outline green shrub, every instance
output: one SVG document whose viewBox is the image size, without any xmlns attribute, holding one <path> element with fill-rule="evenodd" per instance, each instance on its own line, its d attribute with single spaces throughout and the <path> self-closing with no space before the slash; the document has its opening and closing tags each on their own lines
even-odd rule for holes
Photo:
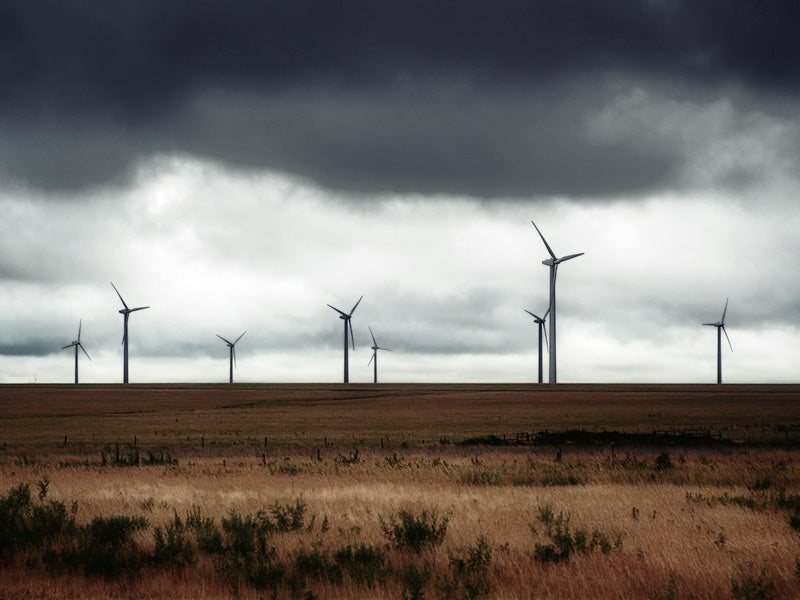
<svg viewBox="0 0 800 600">
<path fill-rule="evenodd" d="M 356 584 L 365 584 L 371 587 L 378 581 L 383 579 L 387 572 L 386 559 L 383 551 L 379 545 L 368 545 L 362 542 L 358 546 L 348 545 L 334 552 L 334 560 L 350 577 Z"/>
<path fill-rule="evenodd" d="M 402 586 L 402 600 L 424 600 L 424 589 L 428 582 L 431 576 L 429 568 L 425 565 L 420 569 L 413 563 L 408 565 L 399 572 L 399 580 Z"/>
<path fill-rule="evenodd" d="M 672 469 L 674 465 L 671 460 L 670 456 L 668 452 L 663 452 L 658 454 L 655 460 L 655 471 L 662 471 Z"/>
<path fill-rule="evenodd" d="M 107 517 L 96 517 L 79 532 L 79 543 L 76 553 L 71 554 L 71 559 L 82 566 L 86 575 L 97 575 L 105 577 L 114 577 L 124 574 L 137 573 L 144 564 L 145 555 L 134 539 L 134 533 L 147 528 L 147 521 L 142 517 L 134 517 L 122 515 Z"/>
<path fill-rule="evenodd" d="M 491 561 L 492 552 L 490 547 L 483 536 L 478 536 L 475 546 L 467 548 L 466 555 L 456 555 L 448 552 L 451 575 L 450 579 L 443 584 L 443 591 L 450 597 L 463 597 L 472 599 L 489 594 L 491 588 L 488 578 L 488 571 Z"/>
<path fill-rule="evenodd" d="M 301 530 L 304 526 L 304 517 L 307 509 L 307 505 L 302 499 L 298 498 L 293 505 L 286 505 L 282 506 L 275 502 L 270 509 L 270 513 L 275 521 L 269 525 L 269 529 L 276 532 L 285 532 Z"/>
<path fill-rule="evenodd" d="M 196 542 L 199 550 L 207 554 L 221 554 L 224 550 L 222 536 L 219 529 L 216 525 L 213 517 L 203 517 L 198 507 L 193 507 L 192 511 L 187 515 L 186 522 L 186 527 L 193 531 Z"/>
<path fill-rule="evenodd" d="M 302 549 L 295 551 L 294 562 L 294 567 L 292 575 L 292 582 L 291 586 L 296 590 L 305 585 L 306 578 L 311 578 L 321 582 L 326 582 L 341 585 L 343 578 L 343 571 L 341 566 L 325 552 L 318 549 L 314 549 L 307 551 Z"/>
<path fill-rule="evenodd" d="M 39 484 L 39 503 L 33 503 L 30 486 L 22 483 L 9 489 L 8 494 L 0 497 L 0 557 L 13 554 L 30 547 L 39 547 L 52 544 L 56 539 L 71 536 L 75 531 L 74 515 L 77 510 L 77 504 L 73 505 L 72 512 L 68 511 L 63 503 L 55 501 L 45 501 L 49 481 L 45 477 Z"/>
<path fill-rule="evenodd" d="M 545 527 L 545 535 L 549 539 L 548 543 L 535 543 L 534 550 L 534 557 L 541 562 L 559 562 L 568 560 L 573 553 L 590 553 L 599 548 L 602 553 L 609 553 L 615 546 L 619 547 L 622 543 L 620 538 L 613 544 L 607 535 L 594 528 L 590 535 L 587 530 L 579 528 L 574 531 L 569 527 L 570 514 L 559 513 L 557 517 L 550 505 L 539 506 L 539 514 L 537 518 Z M 531 530 L 536 533 L 535 527 L 531 526 Z"/>
<path fill-rule="evenodd" d="M 448 516 L 440 517 L 435 510 L 430 511 L 424 510 L 418 517 L 407 511 L 403 510 L 398 513 L 397 520 L 393 516 L 387 524 L 381 517 L 381 523 L 384 535 L 399 549 L 410 549 L 419 554 L 423 549 L 439 546 L 443 541 L 449 521 Z"/>
<path fill-rule="evenodd" d="M 186 528 L 178 515 L 175 514 L 173 522 L 165 526 L 164 530 L 160 527 L 156 527 L 154 531 L 155 548 L 152 559 L 154 564 L 166 567 L 183 567 L 194 563 L 194 551 L 191 543 L 186 536 Z"/>
</svg>

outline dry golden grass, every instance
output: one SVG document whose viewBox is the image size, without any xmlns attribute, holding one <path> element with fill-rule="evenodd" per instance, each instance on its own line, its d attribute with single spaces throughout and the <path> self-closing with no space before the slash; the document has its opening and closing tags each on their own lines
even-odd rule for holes
<svg viewBox="0 0 800 600">
<path fill-rule="evenodd" d="M 776 598 L 800 598 L 800 534 L 773 500 L 777 494 L 800 495 L 800 466 L 793 446 L 674 447 L 616 446 L 612 462 L 611 447 L 562 447 L 561 461 L 552 447 L 525 446 L 493 447 L 441 444 L 439 440 L 537 430 L 540 422 L 551 428 L 579 427 L 636 431 L 684 426 L 705 426 L 785 439 L 795 433 L 800 416 L 796 387 L 780 386 L 773 392 L 733 385 L 728 397 L 715 389 L 686 388 L 687 398 L 676 401 L 669 385 L 652 389 L 657 399 L 646 399 L 648 388 L 581 389 L 579 385 L 544 393 L 535 386 L 435 386 L 379 387 L 380 398 L 366 398 L 368 386 L 275 386 L 226 392 L 226 388 L 94 388 L 87 390 L 40 386 L 31 392 L 15 386 L 0 390 L 0 444 L 0 494 L 23 481 L 34 487 L 45 475 L 50 479 L 48 499 L 78 502 L 78 522 L 119 514 L 144 516 L 152 527 L 138 536 L 142 546 L 153 547 L 152 529 L 196 508 L 219 521 L 233 509 L 244 515 L 302 498 L 314 526 L 270 538 L 280 561 L 290 566 L 296 550 L 327 549 L 363 542 L 382 546 L 395 568 L 411 563 L 431 570 L 425 598 L 455 597 L 443 584 L 451 575 L 450 554 L 462 554 L 482 536 L 493 552 L 487 576 L 491 598 L 731 598 L 731 579 L 741 580 L 766 568 Z M 212 560 L 201 555 L 191 569 L 146 572 L 145 576 L 107 580 L 25 566 L 24 557 L 0 565 L 0 598 L 179 598 L 270 597 L 244 584 L 236 589 L 215 574 Z M 568 517 L 570 528 L 596 529 L 620 544 L 608 553 L 575 554 L 560 564 L 535 560 L 535 544 L 548 542 L 538 514 L 545 505 Z M 443 545 L 418 556 L 391 548 L 380 524 L 402 510 L 434 510 L 450 519 Z M 346 580 L 341 585 L 310 579 L 304 588 L 320 598 L 401 598 L 405 590 L 398 577 L 388 577 L 372 589 Z M 124 452 L 135 434 L 142 453 L 149 449 L 169 451 L 179 464 L 137 467 L 100 466 L 100 453 L 120 440 Z M 656 456 L 666 450 L 675 467 L 657 471 Z M 293 597 L 284 584 L 277 597 Z"/>
</svg>

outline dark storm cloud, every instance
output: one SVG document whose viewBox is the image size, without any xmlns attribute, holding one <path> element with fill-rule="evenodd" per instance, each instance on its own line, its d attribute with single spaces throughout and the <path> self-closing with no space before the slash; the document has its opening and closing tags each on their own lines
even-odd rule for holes
<svg viewBox="0 0 800 600">
<path fill-rule="evenodd" d="M 0 165 L 8 174 L 45 187 L 78 187 L 118 177 L 138 158 L 154 152 L 192 152 L 241 165 L 286 170 L 333 187 L 357 191 L 451 192 L 490 196 L 538 193 L 602 194 L 660 186 L 673 179 L 677 159 L 672 148 L 642 150 L 634 140 L 589 140 L 582 126 L 588 112 L 608 98 L 595 83 L 607 74 L 679 80 L 689 87 L 731 84 L 765 93 L 794 94 L 800 77 L 794 3 L 672 2 L 668 0 L 633 2 L 375 2 L 166 1 L 154 3 L 63 1 L 33 3 L 21 0 L 0 6 Z"/>
</svg>

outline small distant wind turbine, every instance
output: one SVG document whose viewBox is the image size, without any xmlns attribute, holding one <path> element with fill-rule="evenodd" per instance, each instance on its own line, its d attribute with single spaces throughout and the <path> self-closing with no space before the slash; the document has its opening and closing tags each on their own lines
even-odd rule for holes
<svg viewBox="0 0 800 600">
<path fill-rule="evenodd" d="M 547 344 L 547 337 L 545 323 L 550 309 L 548 309 L 541 318 L 532 312 L 526 309 L 523 310 L 533 317 L 537 325 L 538 331 L 538 383 L 543 383 L 543 370 L 542 337 L 544 333 L 545 344 Z"/>
<path fill-rule="evenodd" d="M 78 349 L 80 348 L 90 361 L 91 359 L 87 352 L 83 346 L 80 340 L 82 324 L 82 320 L 79 320 L 79 328 L 78 332 L 77 339 L 70 344 L 63 347 L 60 349 L 66 349 L 74 346 L 75 352 L 75 372 L 74 383 L 78 384 L 79 380 L 78 375 Z"/>
<path fill-rule="evenodd" d="M 149 306 L 137 307 L 132 309 L 128 307 L 120 293 L 114 285 L 112 281 L 111 284 L 122 303 L 124 308 L 119 310 L 119 313 L 124 315 L 124 330 L 122 342 L 123 348 L 123 383 L 128 384 L 128 321 L 130 313 L 149 308 Z"/>
<path fill-rule="evenodd" d="M 230 362 L 229 371 L 229 383 L 233 383 L 233 372 L 234 366 L 236 362 L 235 350 L 235 346 L 241 338 L 245 335 L 246 331 L 245 331 L 234 341 L 232 342 L 216 333 L 216 335 L 228 345 L 229 349 Z"/>
<path fill-rule="evenodd" d="M 559 264 L 580 256 L 584 254 L 583 252 L 569 255 L 559 258 L 555 254 L 536 225 L 535 222 L 531 221 L 539 234 L 551 258 L 542 261 L 542 264 L 550 268 L 550 297 L 549 310 L 550 314 L 549 367 L 549 383 L 553 384 L 557 383 L 556 322 L 556 281 L 558 266 Z"/>
<path fill-rule="evenodd" d="M 348 351 L 348 328 L 350 333 L 350 338 L 353 346 L 353 350 L 355 350 L 354 341 L 350 320 L 353 314 L 363 297 L 363 294 L 353 307 L 349 313 L 345 313 L 341 310 L 329 304 L 326 304 L 332 309 L 339 313 L 340 317 L 338 317 L 344 321 L 344 383 L 349 383 Z"/>
<path fill-rule="evenodd" d="M 368 365 L 374 361 L 374 374 L 373 383 L 377 383 L 377 350 L 393 351 L 392 350 L 378 346 L 373 333 L 370 326 L 368 327 L 373 341 L 373 345 L 371 348 L 373 351 L 372 357 L 368 363 Z"/>
<path fill-rule="evenodd" d="M 725 328 L 725 318 L 728 304 L 728 300 L 727 298 L 722 315 L 721 320 L 713 323 L 703 323 L 704 326 L 713 326 L 717 328 L 717 383 L 721 385 L 722 379 L 721 356 L 721 334 L 724 333 L 730 348 L 733 352 L 731 343 Z"/>
</svg>

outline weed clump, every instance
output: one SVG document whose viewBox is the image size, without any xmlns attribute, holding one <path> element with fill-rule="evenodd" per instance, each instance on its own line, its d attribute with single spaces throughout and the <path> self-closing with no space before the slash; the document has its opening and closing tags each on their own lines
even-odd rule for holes
<svg viewBox="0 0 800 600">
<path fill-rule="evenodd" d="M 490 593 L 491 587 L 488 576 L 488 571 L 491 563 L 492 551 L 490 546 L 483 536 L 479 536 L 474 546 L 468 547 L 465 554 L 459 555 L 448 552 L 451 576 L 442 586 L 444 592 L 450 597 L 461 597 L 473 599 Z"/>
<path fill-rule="evenodd" d="M 621 538 L 617 538 L 613 544 L 607 535 L 594 528 L 590 534 L 586 529 L 578 528 L 573 531 L 569 525 L 570 515 L 560 512 L 557 516 L 550 505 L 539 506 L 538 521 L 545 526 L 545 536 L 549 539 L 548 543 L 536 543 L 534 549 L 534 558 L 541 562 L 562 562 L 568 560 L 572 554 L 577 553 L 588 554 L 599 548 L 602 553 L 607 554 L 614 548 L 620 547 L 622 543 Z M 536 529 L 532 524 L 531 529 L 533 533 L 537 533 Z"/>
<path fill-rule="evenodd" d="M 49 482 L 45 476 L 39 483 L 38 504 L 32 500 L 30 485 L 22 483 L 10 489 L 7 494 L 0 496 L 0 546 L 0 558 L 33 547 L 49 547 L 58 540 L 74 534 L 75 528 L 74 516 L 77 510 L 77 504 L 73 504 L 71 511 L 68 511 L 63 503 L 56 501 L 46 501 Z"/>
<path fill-rule="evenodd" d="M 437 547 L 443 542 L 449 521 L 449 516 L 440 517 L 435 510 L 430 511 L 424 510 L 418 517 L 405 509 L 398 513 L 397 518 L 393 517 L 387 522 L 381 518 L 381 524 L 384 535 L 397 549 L 409 549 L 419 554 L 423 549 Z"/>
</svg>

